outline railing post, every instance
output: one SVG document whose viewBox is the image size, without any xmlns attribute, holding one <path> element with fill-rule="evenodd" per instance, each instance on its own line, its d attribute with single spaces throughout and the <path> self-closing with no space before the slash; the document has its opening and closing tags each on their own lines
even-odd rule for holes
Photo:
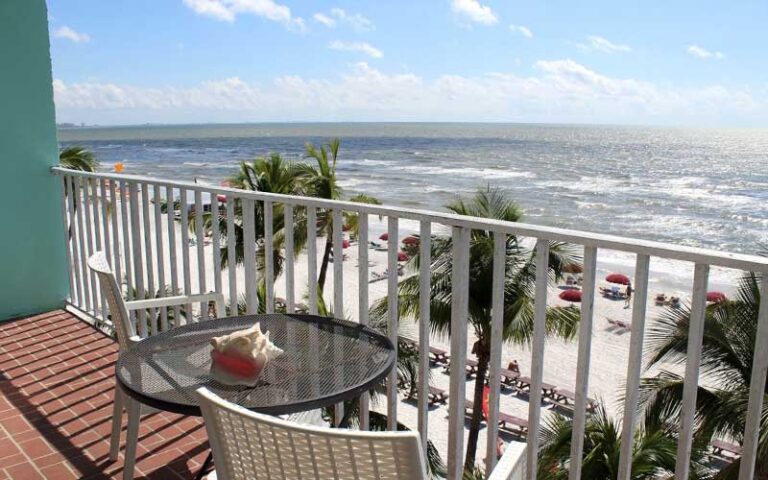
<svg viewBox="0 0 768 480">
<path fill-rule="evenodd" d="M 398 218 L 391 215 L 388 220 L 388 326 L 387 326 L 389 338 L 393 345 L 395 350 L 395 358 L 398 359 L 398 326 L 399 318 L 398 295 Z M 393 431 L 397 429 L 397 368 L 393 368 L 388 377 L 387 386 L 387 417 L 388 429 Z"/>
<path fill-rule="evenodd" d="M 265 200 L 264 205 L 264 233 L 265 279 L 265 299 L 266 303 L 264 311 L 269 314 L 274 313 L 274 265 L 273 234 L 274 225 L 273 216 L 273 203 Z"/>
<path fill-rule="evenodd" d="M 141 241 L 141 231 L 140 222 L 138 184 L 135 182 L 129 182 L 130 209 L 130 214 L 133 250 L 134 272 L 134 276 L 136 292 L 136 298 L 140 300 L 145 299 L 144 280 L 144 265 Z M 147 337 L 146 312 L 142 309 L 137 311 L 137 330 L 142 338 Z"/>
<path fill-rule="evenodd" d="M 569 473 L 569 480 L 579 480 L 581 476 L 581 471 L 586 420 L 586 407 L 589 400 L 589 374 L 591 359 L 591 344 L 593 329 L 593 319 L 595 292 L 597 247 L 585 247 L 583 266 L 583 287 L 581 303 L 581 312 L 579 326 L 578 355 L 576 375 L 575 401 L 571 442 L 571 451 Z"/>
<path fill-rule="evenodd" d="M 451 344 L 449 407 L 448 471 L 448 480 L 460 480 L 463 475 L 464 451 L 464 417 L 466 386 L 465 367 L 467 355 L 467 330 L 469 271 L 470 230 L 462 227 L 453 227 L 452 232 L 453 244 L 452 261 Z"/>
<path fill-rule="evenodd" d="M 430 368 L 429 347 L 430 342 L 431 300 L 431 222 L 421 220 L 420 225 L 419 250 L 419 312 L 418 323 L 419 329 L 418 346 L 419 356 L 418 379 L 418 428 L 420 433 L 425 456 L 427 453 L 428 439 L 429 383 Z"/>
<path fill-rule="evenodd" d="M 618 480 L 630 480 L 631 475 L 633 444 L 639 394 L 639 387 L 642 368 L 642 355 L 645 327 L 649 269 L 649 256 L 638 253 L 636 263 L 634 293 L 629 357 L 628 358 L 627 379 L 620 455 Z"/>
<path fill-rule="evenodd" d="M 63 222 L 64 236 L 69 277 L 70 299 L 72 303 L 77 304 L 78 299 L 75 294 L 75 285 L 77 280 L 75 274 L 75 264 L 73 260 L 72 244 L 70 232 L 70 226 L 72 223 L 68 214 L 67 206 L 68 202 L 67 185 L 67 179 L 65 175 L 60 175 L 61 185 L 61 213 Z"/>
<path fill-rule="evenodd" d="M 172 295 L 178 295 L 179 291 L 177 252 L 177 245 L 176 234 L 174 189 L 170 185 L 166 185 L 166 210 L 169 245 L 169 255 Z M 181 311 L 179 306 L 174 306 L 174 319 L 176 325 L 180 325 Z"/>
<path fill-rule="evenodd" d="M 256 266 L 256 249 L 257 247 L 255 239 L 255 204 L 253 200 L 247 199 L 242 200 L 243 220 L 243 227 L 244 257 L 246 300 L 247 304 L 246 309 L 247 314 L 254 314 L 258 313 L 258 299 L 257 290 L 258 290 Z"/>
<path fill-rule="evenodd" d="M 287 313 L 294 313 L 295 303 L 294 258 L 294 209 L 292 204 L 287 204 L 284 206 L 285 252 L 285 270 L 286 292 L 286 307 Z"/>
<path fill-rule="evenodd" d="M 758 442 L 765 391 L 766 377 L 768 373 L 768 274 L 764 273 L 760 277 L 760 296 L 761 300 L 758 314 L 756 339 L 749 390 L 749 400 L 744 435 L 743 452 L 739 472 L 739 480 L 751 480 L 754 475 L 757 456 Z"/>
<path fill-rule="evenodd" d="M 181 232 L 181 250 L 183 273 L 184 293 L 188 295 L 192 294 L 191 283 L 190 260 L 189 251 L 190 247 L 189 242 L 189 205 L 187 191 L 185 188 L 179 188 L 180 202 Z M 186 321 L 193 321 L 192 304 L 186 304 Z"/>
<path fill-rule="evenodd" d="M 309 313 L 315 315 L 319 312 L 317 307 L 318 299 L 317 256 L 317 213 L 315 207 L 307 206 L 307 243 L 308 281 L 309 303 Z"/>
<path fill-rule="evenodd" d="M 491 348 L 489 364 L 489 403 L 487 425 L 486 464 L 486 475 L 490 475 L 497 462 L 498 421 L 500 406 L 500 376 L 503 336 L 504 312 L 504 290 L 506 278 L 506 235 L 498 232 L 493 232 L 493 239 L 494 243 L 493 258 L 492 286 L 491 331 L 490 337 L 491 343 Z"/>
<path fill-rule="evenodd" d="M 696 264 L 694 272 L 693 294 L 688 337 L 686 367 L 680 418 L 681 425 L 679 434 L 675 475 L 678 479 L 687 480 L 689 476 L 692 440 L 695 420 L 697 393 L 704 327 L 709 266 L 705 264 Z"/>
<path fill-rule="evenodd" d="M 236 270 L 237 269 L 236 248 L 235 217 L 235 202 L 238 200 L 228 195 L 226 208 L 227 212 L 227 260 L 230 308 L 230 315 L 238 315 L 237 279 Z"/>
<path fill-rule="evenodd" d="M 202 191 L 196 189 L 194 193 L 195 205 L 195 231 L 197 258 L 198 280 L 198 289 L 201 293 L 206 292 L 207 288 L 206 283 L 206 269 L 204 244 L 205 240 L 204 233 L 204 208 L 202 198 Z M 208 320 L 208 306 L 207 302 L 201 302 L 200 307 L 200 316 L 202 320 Z"/>
<path fill-rule="evenodd" d="M 358 273 L 359 301 L 358 322 L 363 325 L 368 325 L 369 321 L 369 280 L 368 257 L 368 215 L 364 213 L 358 213 L 358 226 L 359 230 L 358 235 Z M 360 398 L 360 430 L 369 430 L 369 394 L 365 391 Z"/>
<path fill-rule="evenodd" d="M 526 454 L 527 472 L 526 479 L 531 480 L 536 480 L 539 445 L 540 423 L 542 395 L 544 352 L 546 328 L 547 296 L 549 277 L 549 241 L 545 239 L 538 239 L 536 243 L 536 278 L 534 308 L 534 334 L 532 346 L 531 375 L 531 380 L 529 400 L 529 424 Z"/>
</svg>

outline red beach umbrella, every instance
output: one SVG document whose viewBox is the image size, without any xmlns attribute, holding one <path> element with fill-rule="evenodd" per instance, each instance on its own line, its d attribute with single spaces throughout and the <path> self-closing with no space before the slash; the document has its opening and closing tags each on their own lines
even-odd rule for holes
<svg viewBox="0 0 768 480">
<path fill-rule="evenodd" d="M 379 239 L 384 241 L 388 241 L 389 237 L 389 236 L 387 232 L 383 233 L 379 236 Z"/>
<path fill-rule="evenodd" d="M 713 291 L 707 293 L 707 297 L 706 298 L 708 302 L 720 303 L 726 301 L 727 299 L 726 295 L 721 292 Z"/>
<path fill-rule="evenodd" d="M 398 261 L 403 262 L 403 261 L 407 261 L 409 258 L 409 257 L 405 252 L 401 251 L 399 252 L 398 253 Z"/>
<path fill-rule="evenodd" d="M 226 195 L 220 194 L 217 195 L 217 200 L 220 202 L 226 202 L 227 198 Z"/>
<path fill-rule="evenodd" d="M 350 241 L 345 239 L 344 239 L 342 243 L 342 248 L 345 249 L 349 248 L 350 246 Z"/>
<path fill-rule="evenodd" d="M 625 285 L 629 285 L 631 283 L 629 278 L 625 275 L 617 273 L 611 273 L 604 278 L 607 282 Z"/>
<path fill-rule="evenodd" d="M 574 289 L 570 289 L 564 291 L 559 294 L 559 298 L 566 301 L 573 302 L 581 302 L 582 294 L 581 290 Z"/>
<path fill-rule="evenodd" d="M 402 242 L 405 245 L 418 245 L 419 243 L 419 239 L 413 236 L 408 236 L 403 239 Z"/>
</svg>

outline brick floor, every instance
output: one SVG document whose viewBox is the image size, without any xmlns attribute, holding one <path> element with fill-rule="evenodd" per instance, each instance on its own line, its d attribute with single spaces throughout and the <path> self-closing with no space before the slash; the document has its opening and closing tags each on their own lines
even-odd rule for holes
<svg viewBox="0 0 768 480">
<path fill-rule="evenodd" d="M 121 478 L 123 461 L 122 452 L 117 461 L 111 462 L 108 457 L 114 378 L 114 364 L 117 354 L 117 343 L 65 311 L 55 311 L 26 318 L 0 323 L 0 479 L 74 479 Z M 153 413 L 141 418 L 135 478 L 170 479 L 188 479 L 194 477 L 208 452 L 207 438 L 201 420 L 165 413 Z M 125 417 L 121 447 L 124 449 Z"/>
</svg>

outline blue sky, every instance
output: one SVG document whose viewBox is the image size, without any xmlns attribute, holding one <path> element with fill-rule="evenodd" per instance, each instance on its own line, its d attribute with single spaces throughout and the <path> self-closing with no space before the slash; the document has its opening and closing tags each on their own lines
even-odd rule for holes
<svg viewBox="0 0 768 480">
<path fill-rule="evenodd" d="M 231 0 L 136 0 L 115 3 L 101 0 L 48 0 L 54 80 L 58 121 L 106 124 L 268 121 L 495 121 L 738 126 L 768 126 L 768 71 L 766 60 L 768 1 L 677 1 L 673 2 L 464 0 L 368 1 Z"/>
</svg>

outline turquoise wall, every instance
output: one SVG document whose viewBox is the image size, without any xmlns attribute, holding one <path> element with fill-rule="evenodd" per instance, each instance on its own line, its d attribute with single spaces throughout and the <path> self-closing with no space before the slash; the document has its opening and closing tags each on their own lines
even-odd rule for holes
<svg viewBox="0 0 768 480">
<path fill-rule="evenodd" d="M 68 290 L 68 279 L 60 205 L 60 191 L 57 179 L 49 171 L 49 167 L 57 163 L 57 146 L 46 4 L 44 0 L 0 0 L 0 168 L 0 304 L 0 320 L 62 307 Z"/>
</svg>

